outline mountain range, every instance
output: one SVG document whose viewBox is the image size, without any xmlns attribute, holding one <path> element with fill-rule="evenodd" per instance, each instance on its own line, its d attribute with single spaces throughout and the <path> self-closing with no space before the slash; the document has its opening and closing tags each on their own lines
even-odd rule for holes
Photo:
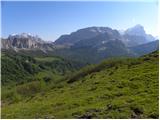
<svg viewBox="0 0 160 120">
<path fill-rule="evenodd" d="M 87 62 L 96 63 L 101 61 L 104 59 L 111 57 L 117 57 L 119 56 L 124 57 L 128 56 L 131 57 L 143 55 L 154 51 L 158 49 L 158 42 L 152 35 L 146 34 L 145 30 L 144 30 L 143 26 L 139 25 L 136 25 L 135 27 L 129 28 L 125 31 L 123 33 L 111 28 L 107 27 L 91 27 L 80 29 L 68 35 L 63 35 L 58 38 L 55 42 L 47 42 L 41 39 L 40 37 L 25 33 L 9 35 L 8 38 L 2 40 L 1 48 L 6 50 L 25 51 L 41 51 L 46 54 L 50 54 L 59 56 L 64 57 L 69 59 L 73 59 L 82 61 L 84 60 Z M 147 46 L 148 47 L 143 47 L 143 46 Z"/>
<path fill-rule="evenodd" d="M 65 44 L 72 45 L 77 42 L 82 40 L 89 39 L 105 34 L 106 34 L 108 38 L 105 39 L 111 40 L 116 39 L 116 38 L 122 41 L 128 46 L 134 46 L 145 43 L 155 40 L 155 39 L 152 35 L 146 34 L 145 30 L 144 30 L 143 26 L 139 25 L 137 25 L 133 27 L 128 29 L 122 34 L 117 30 L 114 30 L 108 27 L 90 27 L 78 30 L 75 32 L 70 33 L 72 34 L 67 35 L 63 35 L 55 41 L 55 44 Z"/>
<path fill-rule="evenodd" d="M 159 71 L 158 67 L 159 51 L 159 40 L 150 35 L 146 34 L 144 28 L 140 25 L 136 25 L 135 27 L 127 29 L 126 31 L 121 31 L 106 27 L 91 27 L 78 30 L 68 35 L 62 35 L 54 42 L 47 42 L 43 40 L 38 36 L 32 35 L 28 33 L 16 34 L 9 35 L 8 38 L 2 39 L 1 44 L 1 64 L 2 70 L 1 74 L 2 78 L 1 99 L 2 119 L 9 118 L 45 119 L 73 119 L 96 119 L 148 119 L 150 118 L 155 119 L 159 118 L 159 101 L 159 84 L 158 75 Z"/>
</svg>

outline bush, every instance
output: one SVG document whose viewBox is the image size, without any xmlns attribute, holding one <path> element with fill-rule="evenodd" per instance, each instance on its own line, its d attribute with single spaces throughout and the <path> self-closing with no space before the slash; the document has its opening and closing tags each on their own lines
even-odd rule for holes
<svg viewBox="0 0 160 120">
<path fill-rule="evenodd" d="M 10 102 L 14 103 L 12 102 L 17 102 L 21 100 L 21 96 L 16 92 L 15 88 L 11 89 L 11 90 L 6 88 L 2 90 L 2 100 L 6 101 L 4 100 L 8 99 Z"/>
<path fill-rule="evenodd" d="M 67 83 L 71 83 L 89 74 L 95 71 L 97 71 L 96 68 L 95 70 L 93 65 L 91 66 L 89 66 L 84 68 L 73 75 L 69 77 Z"/>
<path fill-rule="evenodd" d="M 47 76 L 46 76 L 42 79 L 46 82 L 50 82 L 52 80 L 51 77 Z"/>
<path fill-rule="evenodd" d="M 43 88 L 44 90 L 43 86 L 44 88 L 44 84 L 40 81 L 34 81 L 32 82 L 18 86 L 17 87 L 16 92 L 17 90 L 17 93 L 23 96 L 30 96 L 35 95 L 33 94 L 40 92 Z"/>
<path fill-rule="evenodd" d="M 19 102 L 21 100 L 21 96 L 15 91 L 14 91 L 11 98 L 12 102 Z"/>
</svg>

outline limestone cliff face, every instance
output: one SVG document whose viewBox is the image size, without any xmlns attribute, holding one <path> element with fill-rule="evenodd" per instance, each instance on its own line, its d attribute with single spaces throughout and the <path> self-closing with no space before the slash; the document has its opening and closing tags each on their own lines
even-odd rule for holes
<svg viewBox="0 0 160 120">
<path fill-rule="evenodd" d="M 1 48 L 4 49 L 36 49 L 45 50 L 43 51 L 48 50 L 53 50 L 54 48 L 53 44 L 51 43 L 46 42 L 42 40 L 42 39 L 37 36 L 34 36 L 30 34 L 24 33 L 20 34 L 17 34 L 11 35 L 6 39 L 2 39 L 1 42 Z"/>
</svg>

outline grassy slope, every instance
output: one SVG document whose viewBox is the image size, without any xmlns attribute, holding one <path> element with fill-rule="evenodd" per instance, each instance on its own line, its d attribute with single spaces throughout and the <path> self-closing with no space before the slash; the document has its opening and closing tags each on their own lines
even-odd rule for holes
<svg viewBox="0 0 160 120">
<path fill-rule="evenodd" d="M 156 52 L 141 58 L 136 59 L 116 60 L 107 61 L 95 66 L 89 67 L 84 69 L 79 72 L 68 78 L 68 82 L 63 82 L 56 86 L 54 86 L 46 92 L 41 92 L 37 94 L 33 97 L 9 104 L 2 104 L 2 118 L 158 118 L 159 111 L 158 110 L 158 52 Z"/>
</svg>

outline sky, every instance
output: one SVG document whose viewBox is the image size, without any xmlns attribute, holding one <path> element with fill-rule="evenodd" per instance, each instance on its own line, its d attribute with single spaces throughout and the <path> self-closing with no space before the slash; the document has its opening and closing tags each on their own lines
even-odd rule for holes
<svg viewBox="0 0 160 120">
<path fill-rule="evenodd" d="M 61 35 L 65 34 L 69 34 L 79 29 L 87 27 L 96 26 L 110 27 L 114 29 L 118 29 L 119 30 L 124 29 L 124 30 L 137 24 L 141 24 L 143 26 L 147 33 L 157 36 L 158 34 L 158 2 L 154 1 L 148 2 L 138 2 L 134 1 L 130 2 L 114 1 L 99 1 L 101 2 L 95 1 L 90 2 L 76 1 L 58 1 L 60 2 L 54 1 L 2 1 L 1 4 L 2 30 L 2 37 L 8 37 L 9 34 L 20 33 L 29 33 L 40 36 L 43 39 L 49 41 L 53 41 L 57 39 Z"/>
</svg>

